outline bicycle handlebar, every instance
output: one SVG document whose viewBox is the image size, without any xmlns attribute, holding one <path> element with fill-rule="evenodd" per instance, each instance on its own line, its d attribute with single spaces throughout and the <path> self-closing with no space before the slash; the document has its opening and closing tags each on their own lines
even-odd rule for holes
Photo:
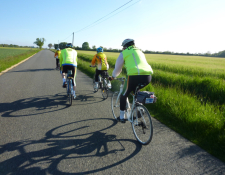
<svg viewBox="0 0 225 175">
<path fill-rule="evenodd" d="M 90 65 L 90 67 L 98 67 L 96 65 L 94 66 Z"/>
<path fill-rule="evenodd" d="M 116 80 L 123 81 L 127 78 L 122 77 L 120 78 L 115 78 L 112 80 Z M 111 78 L 113 77 L 109 77 L 109 81 Z"/>
<path fill-rule="evenodd" d="M 122 81 L 126 79 L 127 78 L 122 77 L 120 78 L 114 78 L 114 80 L 117 80 Z"/>
</svg>

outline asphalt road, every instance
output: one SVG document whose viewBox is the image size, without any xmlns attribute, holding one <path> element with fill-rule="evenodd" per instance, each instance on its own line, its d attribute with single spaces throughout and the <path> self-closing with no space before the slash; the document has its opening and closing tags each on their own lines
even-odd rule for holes
<svg viewBox="0 0 225 175">
<path fill-rule="evenodd" d="M 73 101 L 73 105 L 69 107 L 66 95 L 66 91 L 62 86 L 62 81 L 59 71 L 55 71 L 55 62 L 54 53 L 48 50 L 43 50 L 32 57 L 28 60 L 0 76 L 0 175 L 59 175 L 82 174 L 124 174 L 185 175 L 225 174 L 225 164 L 154 119 L 153 118 L 154 133 L 153 138 L 150 144 L 146 146 L 142 146 L 135 140 L 130 123 L 116 123 L 112 116 L 111 107 L 111 99 L 103 100 L 100 92 L 93 93 L 92 80 L 80 71 L 77 72 L 77 90 L 76 88 L 77 99 Z"/>
</svg>

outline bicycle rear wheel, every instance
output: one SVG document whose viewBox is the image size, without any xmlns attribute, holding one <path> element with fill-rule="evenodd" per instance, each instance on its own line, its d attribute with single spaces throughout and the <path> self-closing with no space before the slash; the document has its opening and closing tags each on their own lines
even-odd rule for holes
<svg viewBox="0 0 225 175">
<path fill-rule="evenodd" d="M 113 116 L 116 120 L 120 115 L 120 98 L 118 90 L 116 93 L 115 91 L 112 97 L 111 104 Z"/>
<path fill-rule="evenodd" d="M 133 122 L 131 123 L 132 125 L 133 132 L 136 138 L 141 144 L 146 145 L 150 143 L 152 139 L 153 133 L 153 127 L 151 117 L 149 112 L 145 106 L 141 105 L 136 105 L 133 110 L 132 112 Z"/>
<path fill-rule="evenodd" d="M 72 91 L 73 93 L 72 88 L 72 81 L 70 78 L 68 86 L 69 92 L 68 93 L 69 101 L 69 105 L 72 105 L 73 96 Z"/>
</svg>

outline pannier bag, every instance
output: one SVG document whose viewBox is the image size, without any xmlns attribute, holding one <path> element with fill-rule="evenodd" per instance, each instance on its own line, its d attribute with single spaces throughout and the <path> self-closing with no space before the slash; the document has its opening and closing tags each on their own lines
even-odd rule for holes
<svg viewBox="0 0 225 175">
<path fill-rule="evenodd" d="M 157 98 L 154 94 L 154 92 L 144 91 L 139 91 L 137 94 L 137 102 L 144 104 L 146 104 L 155 103 L 157 99 Z"/>
</svg>

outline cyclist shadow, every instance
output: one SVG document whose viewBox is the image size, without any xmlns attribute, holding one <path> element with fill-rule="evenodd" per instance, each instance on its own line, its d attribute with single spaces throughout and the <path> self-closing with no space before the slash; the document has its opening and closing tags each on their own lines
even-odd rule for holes
<svg viewBox="0 0 225 175">
<path fill-rule="evenodd" d="M 94 95 L 94 91 L 86 90 L 80 90 L 82 91 L 77 91 L 76 95 L 77 95 L 76 99 L 75 100 L 75 105 L 85 105 L 89 104 L 98 103 L 104 101 L 104 99 L 100 96 L 98 96 Z"/>
<path fill-rule="evenodd" d="M 132 140 L 126 139 L 124 140 L 120 139 L 116 139 L 116 135 L 108 135 L 100 131 L 96 131 L 92 133 L 90 133 L 88 137 L 84 138 L 77 138 L 78 136 L 62 136 L 71 132 L 69 131 L 53 135 L 56 129 L 60 128 L 60 126 L 47 132 L 45 137 L 39 140 L 27 140 L 8 143 L 4 145 L 0 145 L 0 156 L 3 157 L 2 162 L 0 162 L 0 174 L 4 175 L 9 174 L 36 174 L 40 175 L 45 174 L 49 172 L 53 174 L 71 174 L 60 171 L 58 167 L 60 163 L 65 161 L 64 167 L 69 165 L 66 163 L 74 164 L 78 163 L 80 159 L 88 158 L 88 160 L 94 163 L 99 164 L 96 161 L 96 157 L 104 157 L 110 154 L 114 154 L 118 152 L 125 152 L 125 146 L 120 142 L 126 142 L 130 143 L 135 144 L 136 148 L 131 154 L 119 161 L 111 164 L 107 166 L 103 165 L 99 168 L 77 173 L 77 174 L 86 174 L 98 172 L 112 167 L 122 163 L 128 160 L 133 157 L 141 150 L 141 146 L 136 142 Z M 87 128 L 86 127 L 73 129 L 72 132 Z M 111 147 L 107 146 L 109 142 L 113 142 Z M 3 156 L 6 155 L 15 154 L 16 151 L 18 153 L 13 156 Z M 40 166 L 45 164 L 44 168 Z M 114 147 L 116 143 L 117 147 Z M 38 150 L 37 148 L 42 148 Z M 28 149 L 30 151 L 25 151 Z M 83 136 L 87 134 L 81 135 Z M 78 172 L 79 170 L 75 170 Z"/>
<path fill-rule="evenodd" d="M 0 103 L 0 113 L 2 113 L 1 117 L 19 117 L 26 116 L 37 115 L 45 113 L 53 112 L 58 111 L 64 109 L 68 107 L 66 103 L 67 102 L 67 98 L 63 95 L 59 94 L 55 94 L 54 96 L 48 95 L 50 96 L 42 96 L 20 99 L 16 101 L 8 103 Z M 25 110 L 29 111 L 27 112 L 23 112 Z M 33 110 L 28 110 L 31 109 Z M 21 112 L 22 110 L 22 115 Z"/>
</svg>

